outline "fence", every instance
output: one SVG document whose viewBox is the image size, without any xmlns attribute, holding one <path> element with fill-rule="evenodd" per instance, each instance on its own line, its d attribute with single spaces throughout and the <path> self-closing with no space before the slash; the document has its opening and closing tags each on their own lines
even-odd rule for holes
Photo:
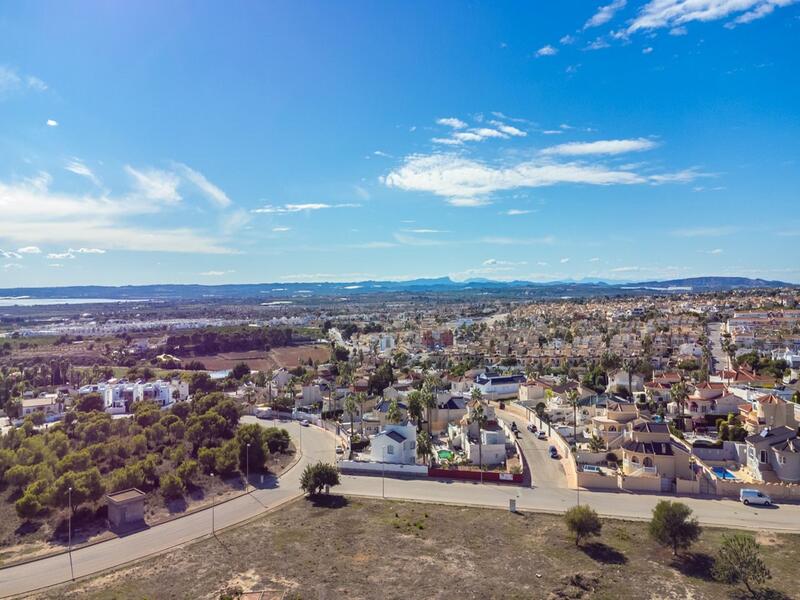
<svg viewBox="0 0 800 600">
<path fill-rule="evenodd" d="M 519 484 L 523 483 L 523 474 L 518 474 L 505 473 L 494 471 L 484 471 L 482 478 L 480 471 L 471 470 L 432 468 L 428 468 L 428 476 L 437 478 L 467 480 L 476 481 L 493 482 Z"/>
<path fill-rule="evenodd" d="M 357 473 L 366 473 L 378 475 L 384 474 L 396 476 L 397 475 L 415 477 L 424 477 L 428 476 L 428 467 L 424 465 L 414 465 L 387 463 L 368 462 L 345 460 L 339 462 L 340 469 L 344 472 Z"/>
</svg>

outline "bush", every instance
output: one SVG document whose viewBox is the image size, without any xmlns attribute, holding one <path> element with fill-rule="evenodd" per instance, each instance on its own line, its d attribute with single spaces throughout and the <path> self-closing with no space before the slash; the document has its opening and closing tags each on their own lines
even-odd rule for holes
<svg viewBox="0 0 800 600">
<path fill-rule="evenodd" d="M 334 486 L 340 484 L 339 473 L 335 465 L 319 462 L 313 465 L 307 465 L 301 476 L 301 489 L 306 493 L 312 496 L 319 495 L 326 486 Z"/>
<path fill-rule="evenodd" d="M 193 460 L 186 460 L 178 466 L 175 472 L 184 485 L 188 485 L 197 474 L 199 470 L 199 465 L 197 461 Z"/>
<path fill-rule="evenodd" d="M 760 547 L 752 536 L 741 533 L 730 535 L 723 535 L 722 544 L 718 552 L 712 572 L 714 578 L 719 581 L 733 585 L 741 582 L 754 597 L 757 596 L 751 584 L 763 584 L 766 580 L 771 578 L 771 574 L 760 555 Z"/>
<path fill-rule="evenodd" d="M 565 520 L 567 527 L 575 536 L 575 543 L 577 547 L 583 539 L 600 535 L 602 524 L 594 510 L 586 505 L 580 505 L 570 508 L 565 515 Z"/>
<path fill-rule="evenodd" d="M 15 502 L 15 507 L 18 517 L 28 520 L 34 517 L 40 513 L 43 507 L 37 495 L 31 492 L 27 492 Z"/>
<path fill-rule="evenodd" d="M 290 435 L 286 429 L 280 429 L 272 427 L 265 430 L 265 440 L 270 453 L 284 453 L 288 450 L 291 438 Z"/>
<path fill-rule="evenodd" d="M 217 448 L 201 448 L 198 453 L 198 459 L 203 468 L 206 473 L 210 473 L 214 471 L 216 467 L 216 458 L 218 450 Z"/>
<path fill-rule="evenodd" d="M 691 518 L 692 510 L 683 503 L 663 500 L 655 506 L 649 528 L 650 534 L 660 544 L 672 548 L 673 555 L 677 556 L 679 549 L 686 549 L 699 538 L 702 530 L 696 518 Z"/>
<path fill-rule="evenodd" d="M 160 490 L 163 496 L 168 499 L 174 499 L 182 496 L 184 492 L 184 485 L 181 479 L 175 473 L 168 473 L 161 478 L 160 485 Z"/>
</svg>

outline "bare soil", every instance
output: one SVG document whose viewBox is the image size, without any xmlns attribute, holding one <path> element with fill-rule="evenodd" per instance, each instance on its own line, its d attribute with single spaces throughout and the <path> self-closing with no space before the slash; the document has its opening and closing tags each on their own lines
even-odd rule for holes
<svg viewBox="0 0 800 600">
<path fill-rule="evenodd" d="M 330 355 L 330 349 L 324 345 L 303 345 L 297 346 L 276 348 L 267 352 L 261 351 L 230 352 L 211 355 L 195 356 L 184 360 L 195 360 L 201 362 L 209 370 L 225 370 L 233 368 L 237 363 L 244 362 L 253 370 L 265 372 L 283 367 L 289 369 L 294 368 L 301 364 L 307 364 L 309 359 L 318 363 L 326 361 Z"/>
<path fill-rule="evenodd" d="M 40 598 L 132 598 L 219 598 L 222 591 L 256 592 L 252 597 L 322 599 L 490 598 L 640 600 L 719 600 L 745 597 L 741 590 L 711 580 L 710 569 L 723 530 L 707 529 L 698 544 L 682 558 L 673 559 L 671 552 L 654 544 L 648 537 L 646 524 L 606 520 L 601 536 L 578 548 L 568 534 L 560 517 L 534 514 L 516 515 L 504 511 L 346 498 L 335 496 L 323 506 L 302 499 L 253 522 L 220 533 L 217 538 L 201 541 L 170 552 L 169 557 L 151 558 L 96 578 L 53 588 L 36 596 Z M 797 598 L 796 566 L 800 557 L 800 536 L 770 534 L 762 551 L 773 574 L 771 599 Z"/>
</svg>

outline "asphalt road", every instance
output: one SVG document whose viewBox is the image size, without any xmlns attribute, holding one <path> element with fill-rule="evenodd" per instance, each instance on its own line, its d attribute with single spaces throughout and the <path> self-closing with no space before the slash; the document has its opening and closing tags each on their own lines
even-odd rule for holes
<svg viewBox="0 0 800 600">
<path fill-rule="evenodd" d="M 729 368 L 729 359 L 722 349 L 721 336 L 722 323 L 713 322 L 708 324 L 707 328 L 711 349 L 712 358 L 713 362 L 712 371 L 716 371 Z"/>
<path fill-rule="evenodd" d="M 518 416 L 495 407 L 496 415 L 510 426 L 515 421 L 520 431 L 519 443 L 528 465 L 529 471 L 524 483 L 534 488 L 568 488 L 564 466 L 560 460 L 550 458 L 548 449 L 551 444 L 548 440 L 540 440 L 532 433 L 527 430 L 525 420 Z"/>
<path fill-rule="evenodd" d="M 114 567 L 211 534 L 211 508 L 126 536 L 73 551 L 71 556 L 64 554 L 0 570 L 0 596 L 4 597 L 31 592 L 36 589 L 57 584 Z M 396 479 L 373 476 L 342 476 L 341 493 L 361 496 L 496 508 L 508 508 L 509 499 L 516 498 L 518 510 L 562 512 L 578 502 L 578 491 L 559 486 L 555 473 L 546 474 L 542 464 L 553 464 L 538 460 L 535 451 L 529 458 L 535 471 L 533 487 L 422 479 Z M 298 464 L 279 479 L 270 479 L 265 488 L 216 506 L 214 510 L 215 526 L 221 528 L 238 523 L 299 495 L 299 479 L 305 464 L 319 460 L 333 461 L 334 441 L 332 434 L 315 427 L 302 428 L 294 423 L 285 423 L 294 438 L 299 439 L 303 454 Z M 800 505 L 785 505 L 773 508 L 746 507 L 736 500 L 687 498 L 679 499 L 691 507 L 702 524 L 726 527 L 800 532 Z M 598 492 L 580 491 L 580 503 L 591 505 L 601 516 L 630 519 L 647 519 L 656 503 L 663 498 L 674 500 L 676 496 L 664 496 L 618 492 Z M 535 449 L 540 445 L 535 441 L 525 445 Z M 272 425 L 272 421 L 259 421 L 266 426 Z"/>
</svg>

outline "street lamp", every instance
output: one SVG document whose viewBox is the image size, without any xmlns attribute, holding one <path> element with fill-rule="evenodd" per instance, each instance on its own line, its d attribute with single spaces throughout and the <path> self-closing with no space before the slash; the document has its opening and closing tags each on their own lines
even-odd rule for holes
<svg viewBox="0 0 800 600">
<path fill-rule="evenodd" d="M 68 489 L 68 501 L 69 505 L 68 520 L 68 552 L 72 553 L 71 552 L 71 530 L 72 532 L 71 524 L 72 508 L 71 497 L 72 489 L 71 485 Z"/>
<path fill-rule="evenodd" d="M 385 459 L 386 461 L 385 454 L 386 449 L 385 445 L 382 449 L 382 498 L 385 499 Z"/>
<path fill-rule="evenodd" d="M 215 496 L 212 489 L 212 505 L 211 509 L 212 525 L 212 535 L 215 535 L 215 516 L 214 512 L 215 500 Z M 212 485 L 213 487 L 213 482 L 214 474 L 212 471 L 209 476 L 212 478 Z"/>
<path fill-rule="evenodd" d="M 247 450 L 246 451 L 246 494 L 249 490 L 249 456 L 251 443 L 247 443 L 246 446 Z"/>
</svg>

